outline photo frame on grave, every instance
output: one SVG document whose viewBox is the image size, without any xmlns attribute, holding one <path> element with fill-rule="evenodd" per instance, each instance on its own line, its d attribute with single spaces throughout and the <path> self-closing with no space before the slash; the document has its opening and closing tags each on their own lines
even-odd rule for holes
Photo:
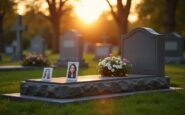
<svg viewBox="0 0 185 115">
<path fill-rule="evenodd" d="M 79 62 L 68 62 L 67 70 L 66 75 L 66 81 L 69 82 L 76 82 L 78 78 Z"/>
<path fill-rule="evenodd" d="M 53 68 L 52 68 L 46 67 L 48 68 L 44 68 L 42 78 L 43 81 L 50 81 L 52 78 Z"/>
</svg>

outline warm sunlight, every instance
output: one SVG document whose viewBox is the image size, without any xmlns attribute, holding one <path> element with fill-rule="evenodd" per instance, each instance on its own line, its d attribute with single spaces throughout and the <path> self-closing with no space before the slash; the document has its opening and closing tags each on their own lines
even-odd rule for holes
<svg viewBox="0 0 185 115">
<path fill-rule="evenodd" d="M 93 22 L 96 21 L 103 12 L 103 11 L 107 10 L 111 10 L 110 9 L 106 1 L 107 0 L 79 0 L 75 2 L 73 0 L 72 5 L 74 5 L 74 11 L 77 16 L 84 22 L 88 24 Z M 128 20 L 132 23 L 137 21 L 138 19 L 138 17 L 136 13 L 135 12 L 135 8 L 137 4 L 141 2 L 141 0 L 132 0 L 131 12 L 130 13 Z M 26 4 L 28 4 L 33 3 L 33 0 L 30 0 L 26 2 L 24 1 L 19 2 L 19 3 L 17 7 L 17 13 L 21 15 L 24 15 L 26 12 Z M 42 0 L 40 1 L 38 1 L 34 2 L 35 6 L 37 4 L 42 4 L 38 7 L 39 12 L 41 10 L 47 15 L 50 13 L 47 11 L 46 10 L 48 7 L 47 3 Z M 110 0 L 111 4 L 116 4 L 116 0 Z M 19 1 L 17 0 L 16 0 L 17 2 Z M 126 1 L 124 0 L 123 0 L 124 2 Z"/>
<path fill-rule="evenodd" d="M 110 9 L 107 3 L 106 4 L 106 0 L 81 0 L 75 4 L 75 12 L 80 19 L 87 23 L 91 23 L 97 20 L 104 10 L 108 10 Z M 136 22 L 138 19 L 138 17 L 136 13 L 135 12 L 135 8 L 138 3 L 140 3 L 140 0 L 133 0 L 132 3 L 131 12 L 128 19 L 130 23 Z M 116 0 L 110 0 L 111 4 L 116 4 Z M 126 2 L 125 0 L 122 2 Z"/>
<path fill-rule="evenodd" d="M 24 15 L 25 13 L 25 9 L 26 11 L 25 5 L 23 3 L 19 3 L 21 4 L 18 4 L 17 9 L 17 13 L 20 15 Z"/>
<path fill-rule="evenodd" d="M 107 7 L 107 5 L 105 1 L 106 0 L 80 0 L 80 2 L 78 2 L 75 6 L 75 12 L 80 19 L 87 23 L 90 23 L 98 19 L 98 18 Z"/>
</svg>

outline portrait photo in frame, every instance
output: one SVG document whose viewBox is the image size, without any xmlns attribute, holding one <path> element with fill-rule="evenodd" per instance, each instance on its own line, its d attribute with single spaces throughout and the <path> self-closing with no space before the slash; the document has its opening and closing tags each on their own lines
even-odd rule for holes
<svg viewBox="0 0 185 115">
<path fill-rule="evenodd" d="M 50 81 L 52 78 L 53 68 L 52 68 L 46 67 L 48 68 L 44 68 L 42 78 L 43 81 Z"/>
<path fill-rule="evenodd" d="M 66 80 L 70 82 L 70 81 L 74 82 L 72 81 L 77 81 L 78 77 L 78 76 L 79 62 L 68 62 L 67 71 L 66 76 Z"/>
</svg>

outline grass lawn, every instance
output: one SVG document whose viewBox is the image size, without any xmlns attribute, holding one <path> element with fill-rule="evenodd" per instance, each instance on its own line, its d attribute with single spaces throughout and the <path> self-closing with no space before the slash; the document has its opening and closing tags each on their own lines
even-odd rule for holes
<svg viewBox="0 0 185 115">
<path fill-rule="evenodd" d="M 159 93 L 139 94 L 120 98 L 116 99 L 102 100 L 91 101 L 82 103 L 75 103 L 63 105 L 63 106 L 59 105 L 55 105 L 42 102 L 32 101 L 16 101 L 0 98 L 0 115 L 42 115 L 40 114 L 49 115 L 80 115 L 84 114 L 93 115 L 118 115 L 122 114 L 131 115 L 184 115 L 185 111 L 184 106 L 185 108 L 185 90 L 167 92 L 163 93 Z M 19 82 L 23 80 L 34 78 L 40 78 L 42 74 L 42 70 L 34 70 L 30 71 L 18 71 L 0 72 L 0 94 L 9 93 L 19 92 Z M 166 65 L 165 69 L 166 71 L 166 75 L 170 77 L 171 83 L 172 86 L 176 86 L 180 87 L 185 88 L 185 65 L 179 64 L 172 64 L 170 65 Z M 97 74 L 97 70 L 96 70 L 98 62 L 92 60 L 93 56 L 90 54 L 86 54 L 85 57 L 86 61 L 89 62 L 90 67 L 87 69 L 80 69 L 79 74 L 82 75 L 93 74 Z M 65 68 L 54 69 L 54 77 L 58 77 L 65 76 L 66 72 Z M 6 56 L 0 64 L 1 65 L 7 65 L 11 64 L 16 65 L 21 63 L 19 62 L 9 62 Z M 58 55 L 52 55 L 49 53 L 48 59 L 53 63 L 57 58 L 58 60 Z"/>
</svg>

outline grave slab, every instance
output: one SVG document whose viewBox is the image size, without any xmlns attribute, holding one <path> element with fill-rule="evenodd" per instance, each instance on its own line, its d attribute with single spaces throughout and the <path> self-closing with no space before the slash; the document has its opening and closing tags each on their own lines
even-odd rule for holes
<svg viewBox="0 0 185 115">
<path fill-rule="evenodd" d="M 152 90 L 163 89 L 168 89 L 169 87 L 169 81 L 168 77 L 164 77 L 153 75 L 130 75 L 127 77 L 101 77 L 98 75 L 90 75 L 86 76 L 82 76 L 78 77 L 78 81 L 76 82 L 72 82 L 66 81 L 65 77 L 58 78 L 54 78 L 50 81 L 43 81 L 40 79 L 32 79 L 24 81 L 21 82 L 20 91 L 20 95 L 33 96 L 42 97 L 60 99 L 64 99 L 84 97 L 111 94 L 122 93 L 140 91 Z"/>
</svg>

